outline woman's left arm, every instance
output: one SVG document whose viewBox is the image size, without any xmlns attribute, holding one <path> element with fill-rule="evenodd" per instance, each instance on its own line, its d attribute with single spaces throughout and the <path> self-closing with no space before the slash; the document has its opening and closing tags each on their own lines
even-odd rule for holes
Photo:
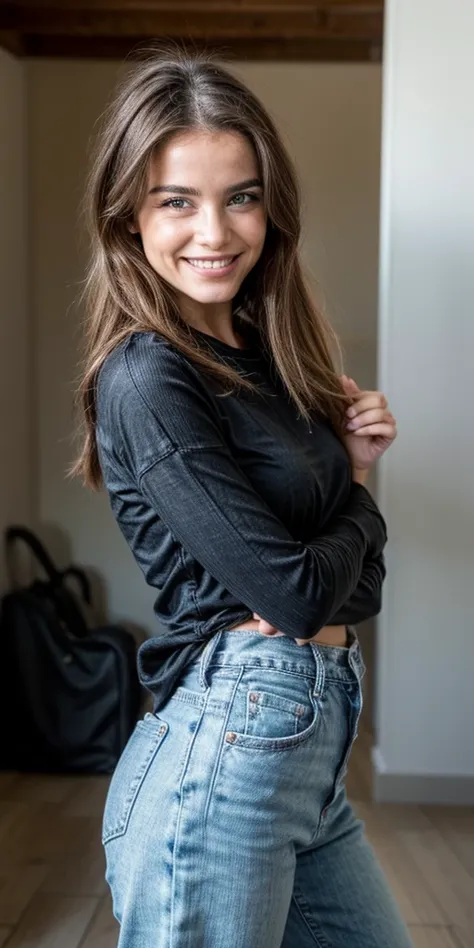
<svg viewBox="0 0 474 948">
<path fill-rule="evenodd" d="M 347 410 L 347 422 L 344 442 L 352 463 L 352 479 L 364 486 L 371 467 L 390 446 L 397 436 L 396 420 L 388 409 L 387 399 L 382 392 L 361 390 L 353 380 L 342 375 L 341 380 L 344 390 L 352 399 L 352 404 Z M 327 625 L 353 625 L 377 615 L 382 609 L 382 588 L 386 573 L 384 557 L 382 553 L 376 557 L 366 556 L 363 568 L 357 587 L 349 598 L 328 621 Z M 277 630 L 267 624 L 267 634 L 274 634 Z M 261 618 L 255 614 L 253 618 Z"/>
<path fill-rule="evenodd" d="M 387 400 L 384 394 L 378 391 L 362 391 L 352 379 L 342 375 L 341 380 L 344 390 L 352 399 L 352 404 L 347 411 L 346 435 L 344 441 L 352 462 L 352 479 L 364 486 L 371 467 L 393 443 L 397 435 L 396 420 L 389 410 Z M 384 555 L 380 554 L 377 558 L 366 557 L 357 588 L 347 601 L 330 619 L 330 625 L 354 624 L 375 616 L 382 610 L 382 588 L 386 573 Z"/>
</svg>

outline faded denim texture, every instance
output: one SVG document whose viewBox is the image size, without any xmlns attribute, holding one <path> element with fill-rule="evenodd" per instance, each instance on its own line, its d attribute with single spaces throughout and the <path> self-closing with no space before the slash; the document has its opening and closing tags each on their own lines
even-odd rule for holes
<svg viewBox="0 0 474 948">
<path fill-rule="evenodd" d="M 175 691 L 158 714 L 148 714 L 135 730 L 112 779 L 104 815 L 103 836 L 115 913 L 122 926 L 118 948 L 411 948 L 410 938 L 370 847 L 345 795 L 344 777 L 360 714 L 363 664 L 354 631 L 349 629 L 352 642 L 349 649 L 308 644 L 300 647 L 290 638 L 266 638 L 257 632 L 229 631 L 219 632 L 181 678 Z"/>
</svg>

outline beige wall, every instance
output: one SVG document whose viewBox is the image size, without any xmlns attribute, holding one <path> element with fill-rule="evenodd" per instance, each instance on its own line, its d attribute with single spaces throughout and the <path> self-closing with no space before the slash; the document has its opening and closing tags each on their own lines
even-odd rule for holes
<svg viewBox="0 0 474 948">
<path fill-rule="evenodd" d="M 29 331 L 27 247 L 26 98 L 25 66 L 0 49 L 0 340 L 0 401 L 1 409 L 0 442 L 0 532 L 11 522 L 29 522 L 31 515 L 31 493 L 33 485 L 31 416 L 30 411 Z M 0 589 L 5 587 L 3 568 L 0 568 Z"/>
<path fill-rule="evenodd" d="M 147 589 L 114 523 L 104 496 L 95 496 L 63 476 L 71 455 L 72 389 L 77 370 L 77 346 L 80 332 L 78 311 L 73 302 L 78 298 L 85 260 L 77 211 L 82 193 L 89 138 L 114 81 L 117 67 L 114 63 L 34 61 L 27 65 L 30 91 L 32 271 L 37 370 L 36 417 L 39 439 L 39 513 L 43 531 L 53 539 L 56 551 L 64 559 L 70 556 L 94 569 L 103 580 L 109 611 L 115 618 L 134 620 L 151 630 L 153 625 L 151 609 L 154 593 Z M 379 164 L 381 73 L 378 65 L 247 64 L 238 70 L 273 113 L 286 138 L 301 175 L 305 199 L 305 255 L 312 272 L 324 286 L 327 302 L 346 343 L 349 365 L 364 386 L 372 384 L 375 376 L 377 278 L 378 168 Z"/>
<path fill-rule="evenodd" d="M 384 609 L 379 625 L 376 775 L 377 795 L 388 800 L 474 804 L 473 682 L 474 654 L 472 587 L 474 575 L 474 441 L 471 417 L 474 340 L 474 203 L 473 198 L 474 128 L 472 108 L 474 5 L 466 0 L 452 0 L 449 7 L 451 28 L 447 29 L 445 0 L 388 0 L 385 42 L 379 360 L 379 381 L 394 402 L 401 435 L 394 450 L 385 454 L 379 470 L 380 500 L 389 525 L 388 568 Z"/>
</svg>

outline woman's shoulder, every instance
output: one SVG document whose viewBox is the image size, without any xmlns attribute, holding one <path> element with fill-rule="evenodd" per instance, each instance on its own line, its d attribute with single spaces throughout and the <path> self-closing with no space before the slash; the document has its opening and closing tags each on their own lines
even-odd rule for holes
<svg viewBox="0 0 474 948">
<path fill-rule="evenodd" d="M 189 375 L 190 363 L 186 356 L 159 334 L 151 331 L 133 332 L 112 350 L 103 361 L 98 377 L 98 389 L 109 394 L 127 391 L 138 386 L 161 385 L 172 376 Z"/>
<path fill-rule="evenodd" d="M 193 402 L 204 398 L 207 402 L 210 397 L 205 377 L 186 355 L 157 333 L 144 331 L 131 334 L 106 356 L 98 375 L 96 391 L 98 413 L 117 418 L 134 416 L 146 404 L 149 408 L 162 414 L 174 409 L 180 403 L 189 408 Z"/>
</svg>

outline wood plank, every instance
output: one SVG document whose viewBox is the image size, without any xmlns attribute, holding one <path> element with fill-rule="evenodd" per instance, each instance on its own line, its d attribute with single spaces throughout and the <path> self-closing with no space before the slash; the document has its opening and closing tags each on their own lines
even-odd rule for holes
<svg viewBox="0 0 474 948">
<path fill-rule="evenodd" d="M 5 944 L 11 933 L 11 929 L 3 926 L 0 926 L 0 948 L 2 948 Z"/>
<path fill-rule="evenodd" d="M 472 927 L 470 930 L 458 928 L 456 925 L 453 929 L 453 935 L 456 939 L 456 948 L 473 948 L 474 944 L 474 930 Z"/>
<path fill-rule="evenodd" d="M 408 832 L 402 831 L 397 834 L 404 848 L 417 868 L 419 874 L 425 879 L 447 919 L 448 924 L 452 926 L 457 925 L 468 930 L 474 927 L 474 904 L 473 895 L 474 891 L 473 880 L 437 830 L 426 830 L 419 832 Z"/>
<path fill-rule="evenodd" d="M 82 942 L 80 948 L 116 948 L 119 934 L 119 926 L 113 916 L 110 898 L 108 897 L 102 900 L 100 909 L 94 917 L 83 943 Z"/>
<path fill-rule="evenodd" d="M 80 821 L 82 826 L 80 846 L 75 849 L 73 859 L 69 847 L 61 857 L 53 862 L 41 886 L 41 891 L 66 895 L 103 897 L 107 890 L 105 879 L 105 859 L 101 842 L 101 835 L 100 818 Z"/>
<path fill-rule="evenodd" d="M 10 799 L 15 793 L 15 789 L 21 785 L 21 775 L 16 772 L 2 771 L 0 774 L 0 799 Z"/>
<path fill-rule="evenodd" d="M 28 803 L 12 804 L 12 814 L 2 835 L 0 851 L 0 865 L 4 868 L 15 866 L 53 864 L 68 853 L 80 850 L 82 840 L 90 825 L 91 818 L 79 818 L 71 819 L 64 816 L 56 804 L 39 802 L 38 804 Z M 93 825 L 98 826 L 98 816 L 93 818 Z"/>
<path fill-rule="evenodd" d="M 440 832 L 448 845 L 455 854 L 466 870 L 474 878 L 474 807 L 443 807 L 433 806 L 422 808 L 427 818 Z"/>
<path fill-rule="evenodd" d="M 450 918 L 443 910 L 429 885 L 400 839 L 400 833 L 397 827 L 397 813 L 400 827 L 413 826 L 418 827 L 428 825 L 418 807 L 398 806 L 383 806 L 375 804 L 365 804 L 357 801 L 355 808 L 358 816 L 363 819 L 368 838 L 375 850 L 380 863 L 406 922 L 410 925 L 447 926 Z"/>
<path fill-rule="evenodd" d="M 15 926 L 19 920 L 24 911 L 46 876 L 48 871 L 47 866 L 43 865 L 27 865 L 20 867 L 16 866 L 8 868 L 2 867 L 0 871 L 0 924 Z"/>
<path fill-rule="evenodd" d="M 65 818 L 72 817 L 101 817 L 103 812 L 106 796 L 111 778 L 107 776 L 91 776 L 89 777 L 82 777 L 76 780 L 76 787 L 74 792 L 69 799 L 61 809 L 62 814 Z"/>
<path fill-rule="evenodd" d="M 29 774 L 27 779 L 16 776 L 16 783 L 4 793 L 10 798 L 27 802 L 42 802 L 59 804 L 66 800 L 77 789 L 77 778 L 73 776 L 59 775 Z"/>
<path fill-rule="evenodd" d="M 98 900 L 91 898 L 76 898 L 42 894 L 34 898 L 8 943 L 8 948 L 67 948 L 77 948 L 98 905 Z"/>
<path fill-rule="evenodd" d="M 454 938 L 452 931 L 445 927 L 423 926 L 409 926 L 410 931 L 414 944 L 414 948 L 459 948 L 459 944 Z"/>
</svg>

